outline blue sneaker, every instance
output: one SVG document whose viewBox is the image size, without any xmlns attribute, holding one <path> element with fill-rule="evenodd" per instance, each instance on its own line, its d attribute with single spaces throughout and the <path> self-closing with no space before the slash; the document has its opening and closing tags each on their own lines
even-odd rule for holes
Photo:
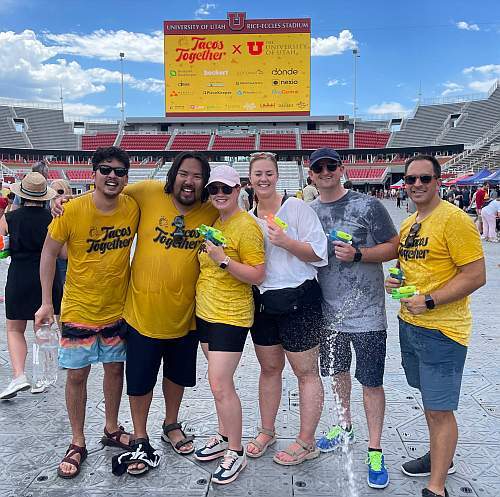
<svg viewBox="0 0 500 497">
<path fill-rule="evenodd" d="M 320 451 L 324 453 L 331 452 L 345 445 L 354 443 L 355 439 L 354 431 L 352 425 L 350 430 L 346 432 L 345 428 L 339 425 L 336 425 L 331 428 L 329 432 L 318 440 L 316 444 Z"/>
<path fill-rule="evenodd" d="M 374 451 L 369 451 L 367 456 L 366 463 L 368 466 L 368 475 L 367 479 L 368 485 L 372 488 L 382 489 L 387 487 L 389 483 L 389 477 L 387 469 L 385 466 L 384 459 L 382 452 Z"/>
</svg>

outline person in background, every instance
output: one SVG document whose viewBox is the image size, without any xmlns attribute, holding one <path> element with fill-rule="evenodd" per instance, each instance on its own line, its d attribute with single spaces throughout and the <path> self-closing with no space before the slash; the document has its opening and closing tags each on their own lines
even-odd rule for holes
<svg viewBox="0 0 500 497">
<path fill-rule="evenodd" d="M 346 180 L 343 185 L 344 189 L 349 190 L 353 190 L 353 184 L 350 180 Z"/>
<path fill-rule="evenodd" d="M 303 199 L 306 203 L 310 203 L 311 202 L 318 197 L 319 193 L 316 187 L 312 182 L 311 178 L 307 177 L 307 183 L 303 190 Z"/>
<path fill-rule="evenodd" d="M 241 188 L 239 189 L 238 204 L 238 205 L 241 210 L 248 211 L 250 208 L 249 195 L 245 188 L 248 184 L 248 180 L 241 180 Z"/>
<path fill-rule="evenodd" d="M 487 204 L 482 207 L 481 215 L 483 226 L 483 238 L 487 241 L 495 243 L 499 242 L 498 241 L 496 231 L 496 221 L 499 216 L 500 210 L 500 200 L 496 197 Z"/>
<path fill-rule="evenodd" d="M 44 160 L 36 162 L 32 166 L 32 172 L 36 172 L 41 174 L 46 180 L 48 179 L 49 169 L 47 162 Z M 11 210 L 15 210 L 20 207 L 21 203 L 21 201 L 20 197 L 16 195 L 13 202 L 11 209 Z"/>
<path fill-rule="evenodd" d="M 27 345 L 25 335 L 27 321 L 35 320 L 35 314 L 42 302 L 42 292 L 40 280 L 40 261 L 43 244 L 47 234 L 47 229 L 52 220 L 51 214 L 45 207 L 45 202 L 53 198 L 57 193 L 47 186 L 47 181 L 40 173 L 27 173 L 21 182 L 11 185 L 11 190 L 20 200 L 19 208 L 4 215 L 0 221 L 0 235 L 10 235 L 10 262 L 5 290 L 5 301 L 7 340 L 13 375 L 13 379 L 0 394 L 0 399 L 9 399 L 15 397 L 18 392 L 30 389 L 30 384 L 25 373 L 25 366 L 27 354 Z M 54 314 L 59 316 L 62 293 L 62 285 L 56 274 L 53 283 Z M 41 393 L 46 388 L 38 384 L 32 384 L 32 393 Z"/>
<path fill-rule="evenodd" d="M 2 195 L 0 195 L 0 219 L 4 214 L 6 209 L 9 204 L 9 201 L 7 197 Z"/>
</svg>

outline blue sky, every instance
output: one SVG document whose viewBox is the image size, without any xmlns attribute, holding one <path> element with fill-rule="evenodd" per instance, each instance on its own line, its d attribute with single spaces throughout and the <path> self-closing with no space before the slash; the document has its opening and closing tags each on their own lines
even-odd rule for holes
<svg viewBox="0 0 500 497">
<path fill-rule="evenodd" d="M 164 112 L 162 47 L 162 20 L 198 19 L 225 19 L 227 11 L 246 11 L 248 18 L 311 17 L 312 35 L 324 56 L 314 53 L 311 60 L 311 115 L 352 114 L 353 86 L 353 45 L 359 49 L 358 72 L 358 115 L 372 115 L 413 110 L 420 86 L 423 98 L 454 97 L 486 91 L 500 74 L 500 2 L 496 0 L 467 1 L 463 0 L 375 1 L 362 0 L 352 1 L 323 0 L 309 1 L 276 0 L 272 2 L 199 0 L 169 1 L 78 1 L 0 0 L 0 97 L 22 99 L 32 101 L 57 99 L 62 85 L 66 112 L 73 115 L 119 119 L 120 71 L 119 52 L 124 51 L 126 116 L 162 116 Z"/>
</svg>

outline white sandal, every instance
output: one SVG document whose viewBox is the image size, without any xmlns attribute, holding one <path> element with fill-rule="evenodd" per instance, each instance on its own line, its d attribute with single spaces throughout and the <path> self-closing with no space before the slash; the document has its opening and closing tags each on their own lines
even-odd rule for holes
<svg viewBox="0 0 500 497">
<path fill-rule="evenodd" d="M 261 427 L 257 427 L 257 434 L 256 438 L 250 439 L 246 447 L 246 455 L 251 458 L 258 458 L 264 455 L 268 448 L 270 446 L 276 443 L 276 435 L 275 431 L 268 430 Z M 260 433 L 271 437 L 264 445 L 256 439 Z M 258 448 L 259 452 L 255 453 L 248 452 L 248 446 L 251 442 L 254 446 Z"/>
</svg>

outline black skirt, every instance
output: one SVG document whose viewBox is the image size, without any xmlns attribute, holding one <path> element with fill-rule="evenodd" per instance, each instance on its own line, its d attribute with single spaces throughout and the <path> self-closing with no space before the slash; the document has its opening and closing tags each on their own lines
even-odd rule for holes
<svg viewBox="0 0 500 497">
<path fill-rule="evenodd" d="M 35 313 L 41 305 L 42 301 L 42 294 L 39 273 L 39 260 L 12 260 L 8 272 L 5 290 L 5 300 L 6 318 L 12 320 L 34 320 Z M 55 316 L 61 313 L 60 312 L 63 289 L 60 277 L 56 271 L 54 279 L 52 295 Z"/>
</svg>

